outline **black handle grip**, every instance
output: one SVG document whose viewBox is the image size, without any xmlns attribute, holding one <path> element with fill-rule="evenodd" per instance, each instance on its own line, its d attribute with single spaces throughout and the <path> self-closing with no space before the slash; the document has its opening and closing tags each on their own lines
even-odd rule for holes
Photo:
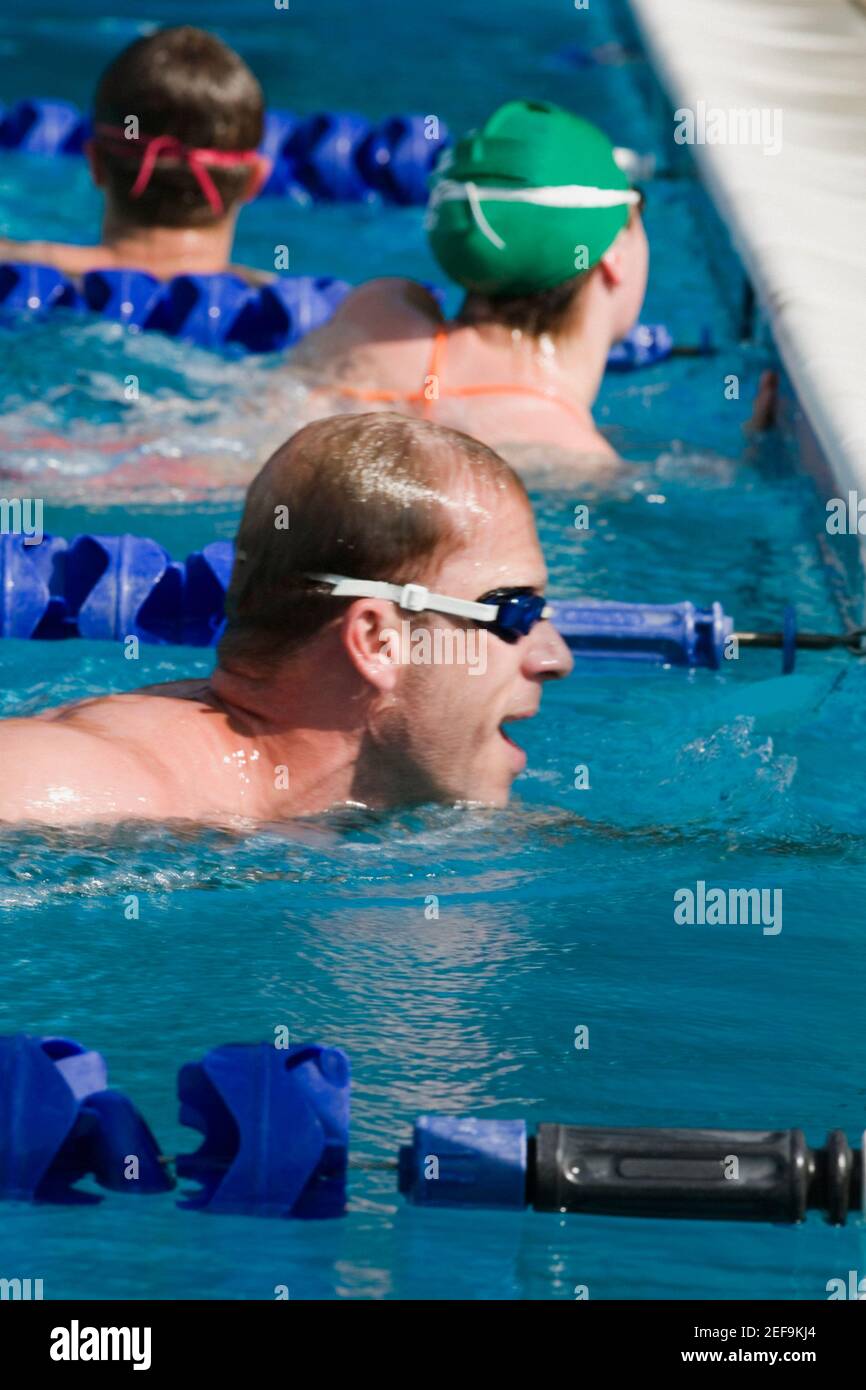
<svg viewBox="0 0 866 1390">
<path fill-rule="evenodd" d="M 536 1210 L 575 1211 L 642 1216 L 708 1218 L 794 1222 L 802 1221 L 809 1205 L 828 1205 L 833 1219 L 844 1222 L 850 1200 L 853 1157 L 842 1134 L 842 1150 L 836 1130 L 835 1163 L 818 1162 L 800 1130 L 754 1132 L 741 1130 L 617 1129 L 541 1124 L 537 1130 L 529 1186 L 531 1201 Z"/>
</svg>

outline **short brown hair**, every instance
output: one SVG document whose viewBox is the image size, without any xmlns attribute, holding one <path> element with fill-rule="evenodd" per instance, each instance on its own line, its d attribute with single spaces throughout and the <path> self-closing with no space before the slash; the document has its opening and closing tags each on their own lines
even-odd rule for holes
<svg viewBox="0 0 866 1390">
<path fill-rule="evenodd" d="M 262 139 L 265 101 L 259 83 L 240 56 L 214 36 L 189 25 L 164 29 L 133 42 L 114 59 L 98 82 L 94 102 L 94 124 L 123 128 L 128 116 L 136 116 L 141 136 L 171 135 L 189 146 L 231 151 L 256 150 Z M 99 146 L 109 192 L 122 214 L 136 225 L 194 228 L 212 223 L 222 216 L 212 210 L 187 165 L 158 162 L 141 197 L 129 197 L 141 162 L 116 151 L 114 144 L 101 144 L 98 130 L 94 141 Z M 251 174 L 248 165 L 235 168 L 207 170 L 227 210 L 243 195 Z M 141 149 L 131 146 L 131 156 Z"/>
<path fill-rule="evenodd" d="M 569 313 L 592 272 L 588 270 L 580 273 L 549 289 L 519 296 L 492 297 L 473 292 L 467 293 L 458 315 L 461 322 L 475 324 L 498 324 L 536 338 L 546 334 L 554 336 L 561 330 Z"/>
<path fill-rule="evenodd" d="M 512 491 L 528 502 L 522 482 L 494 451 L 463 433 L 389 412 L 330 417 L 305 426 L 275 453 L 250 485 L 236 543 L 235 564 L 226 600 L 227 624 L 217 652 L 222 668 L 243 674 L 275 667 L 344 611 L 352 599 L 333 599 L 326 587 L 308 577 L 312 572 L 403 583 L 422 580 L 442 557 L 466 544 L 474 520 L 472 503 L 458 508 L 455 499 L 475 495 L 482 506 L 491 493 Z M 277 529 L 278 507 L 288 507 L 288 529 Z"/>
</svg>

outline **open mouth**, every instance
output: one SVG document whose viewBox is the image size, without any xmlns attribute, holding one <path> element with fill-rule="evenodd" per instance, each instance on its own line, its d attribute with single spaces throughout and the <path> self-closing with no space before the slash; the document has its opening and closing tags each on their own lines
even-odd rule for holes
<svg viewBox="0 0 866 1390">
<path fill-rule="evenodd" d="M 538 712 L 537 704 L 534 708 L 509 714 L 504 717 L 498 726 L 498 730 L 504 740 L 513 747 L 523 751 L 521 747 L 511 735 L 507 727 L 517 722 L 532 719 Z"/>
<path fill-rule="evenodd" d="M 505 726 L 518 719 L 532 717 L 527 713 L 526 715 L 511 715 L 499 724 L 498 731 L 508 751 L 506 755 L 513 775 L 516 775 L 524 770 L 527 762 L 527 756 L 525 751 L 514 739 Z"/>
</svg>

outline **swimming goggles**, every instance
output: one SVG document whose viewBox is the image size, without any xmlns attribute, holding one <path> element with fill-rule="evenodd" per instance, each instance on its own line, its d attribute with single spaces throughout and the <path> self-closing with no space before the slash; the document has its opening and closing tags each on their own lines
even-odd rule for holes
<svg viewBox="0 0 866 1390">
<path fill-rule="evenodd" d="M 403 585 L 352 578 L 330 574 L 308 574 L 306 578 L 331 585 L 333 597 L 367 597 L 388 599 L 409 612 L 429 611 L 462 618 L 485 626 L 504 641 L 513 643 L 530 632 L 535 624 L 550 617 L 553 611 L 543 597 L 526 587 L 505 587 L 488 592 L 475 602 L 430 592 L 424 585 L 411 583 Z"/>
<path fill-rule="evenodd" d="M 256 163 L 258 156 L 256 150 L 227 151 L 187 145 L 175 137 L 167 135 L 129 137 L 123 127 L 97 123 L 94 132 L 101 143 L 111 147 L 114 154 L 140 160 L 136 179 L 130 190 L 130 197 L 137 199 L 144 193 L 159 162 L 169 162 L 187 166 L 196 180 L 202 193 L 215 215 L 220 216 L 225 210 L 222 198 L 208 171 L 208 166 L 219 168 L 232 168 Z"/>
</svg>

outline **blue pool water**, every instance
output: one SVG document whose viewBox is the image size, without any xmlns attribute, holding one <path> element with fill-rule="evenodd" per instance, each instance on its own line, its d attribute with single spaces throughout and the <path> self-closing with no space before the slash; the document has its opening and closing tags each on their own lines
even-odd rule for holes
<svg viewBox="0 0 866 1390">
<path fill-rule="evenodd" d="M 866 670 L 843 655 L 802 657 L 796 676 L 781 679 L 776 655 L 745 653 L 722 674 L 581 663 L 570 680 L 546 691 L 541 716 L 522 731 L 530 761 L 509 810 L 340 815 L 250 836 L 147 829 L 0 836 L 0 1032 L 64 1033 L 106 1053 L 113 1083 L 133 1096 L 169 1154 L 195 1147 L 197 1137 L 176 1123 L 175 1070 L 222 1041 L 270 1039 L 276 1027 L 347 1048 L 354 1063 L 353 1156 L 390 1159 L 424 1110 L 619 1125 L 801 1126 L 814 1143 L 838 1125 L 858 1144 L 866 1110 L 861 1005 L 864 966 Z M 586 1284 L 592 1297 L 824 1298 L 827 1280 L 864 1267 L 863 1225 L 831 1230 L 815 1214 L 800 1228 L 416 1210 L 397 1196 L 392 1172 L 354 1168 L 347 1217 L 321 1224 L 210 1217 L 176 1209 L 174 1199 L 109 1196 L 91 1208 L 3 1207 L 0 1276 L 43 1277 L 46 1297 L 270 1298 L 285 1283 L 292 1297 L 567 1298 Z M 628 459 L 628 470 L 606 491 L 582 481 L 533 493 L 555 594 L 724 603 L 743 626 L 776 626 L 785 600 L 797 603 L 803 626 L 837 628 L 840 620 L 818 547 L 826 501 L 801 471 L 793 438 L 747 443 L 741 429 L 767 350 L 737 343 L 741 274 L 688 169 L 651 185 L 647 219 L 655 261 L 646 318 L 666 321 L 683 342 L 712 324 L 719 354 L 607 380 L 598 412 Z M 208 18 L 263 74 L 271 103 L 304 110 L 355 106 L 373 117 L 403 108 L 437 112 L 456 129 L 515 91 L 544 94 L 604 120 L 618 142 L 667 155 L 660 104 L 644 62 L 575 73 L 554 56 L 567 44 L 629 38 L 620 3 L 574 12 L 552 0 L 467 14 L 455 0 L 415 14 L 382 0 L 360 7 L 342 0 L 252 18 L 238 0 L 209 6 Z M 6 472 L 53 479 L 45 525 L 60 534 L 128 529 L 155 536 L 178 556 L 236 527 L 239 493 L 186 502 L 163 492 L 121 507 L 92 505 L 91 475 L 107 468 L 101 445 L 159 425 L 167 440 L 252 470 L 262 442 L 243 402 L 268 383 L 274 364 L 224 361 L 156 337 L 125 338 L 109 326 L 49 324 L 0 333 Z M 243 214 L 237 257 L 266 266 L 275 241 L 291 245 L 292 269 L 360 278 L 394 270 L 433 279 L 416 209 L 300 208 L 269 200 Z M 19 714 L 92 693 L 208 671 L 205 652 L 147 649 L 131 664 L 111 645 L 0 644 L 0 715 Z M 95 4 L 63 12 L 64 62 L 56 56 L 57 13 L 0 21 L 7 99 L 39 91 L 85 102 L 93 73 L 137 28 L 130 18 L 94 22 Z M 97 207 L 79 165 L 0 159 L 0 233 L 87 239 Z M 784 929 L 674 925 L 673 892 L 700 879 L 717 886 L 782 888 Z M 39 429 L 70 434 L 76 447 L 62 455 L 26 442 Z M 144 400 L 120 404 L 116 382 L 140 368 Z M 175 5 L 138 5 L 141 19 L 175 19 Z M 591 530 L 574 531 L 575 503 L 590 504 Z M 724 399 L 727 374 L 740 376 L 741 400 Z M 589 765 L 590 790 L 574 789 L 575 765 Z M 109 457 L 148 467 L 134 445 Z M 127 895 L 139 895 L 140 920 L 125 920 Z M 579 1024 L 589 1026 L 589 1050 L 574 1049 Z M 424 916 L 429 893 L 439 896 L 439 920 Z"/>
</svg>

